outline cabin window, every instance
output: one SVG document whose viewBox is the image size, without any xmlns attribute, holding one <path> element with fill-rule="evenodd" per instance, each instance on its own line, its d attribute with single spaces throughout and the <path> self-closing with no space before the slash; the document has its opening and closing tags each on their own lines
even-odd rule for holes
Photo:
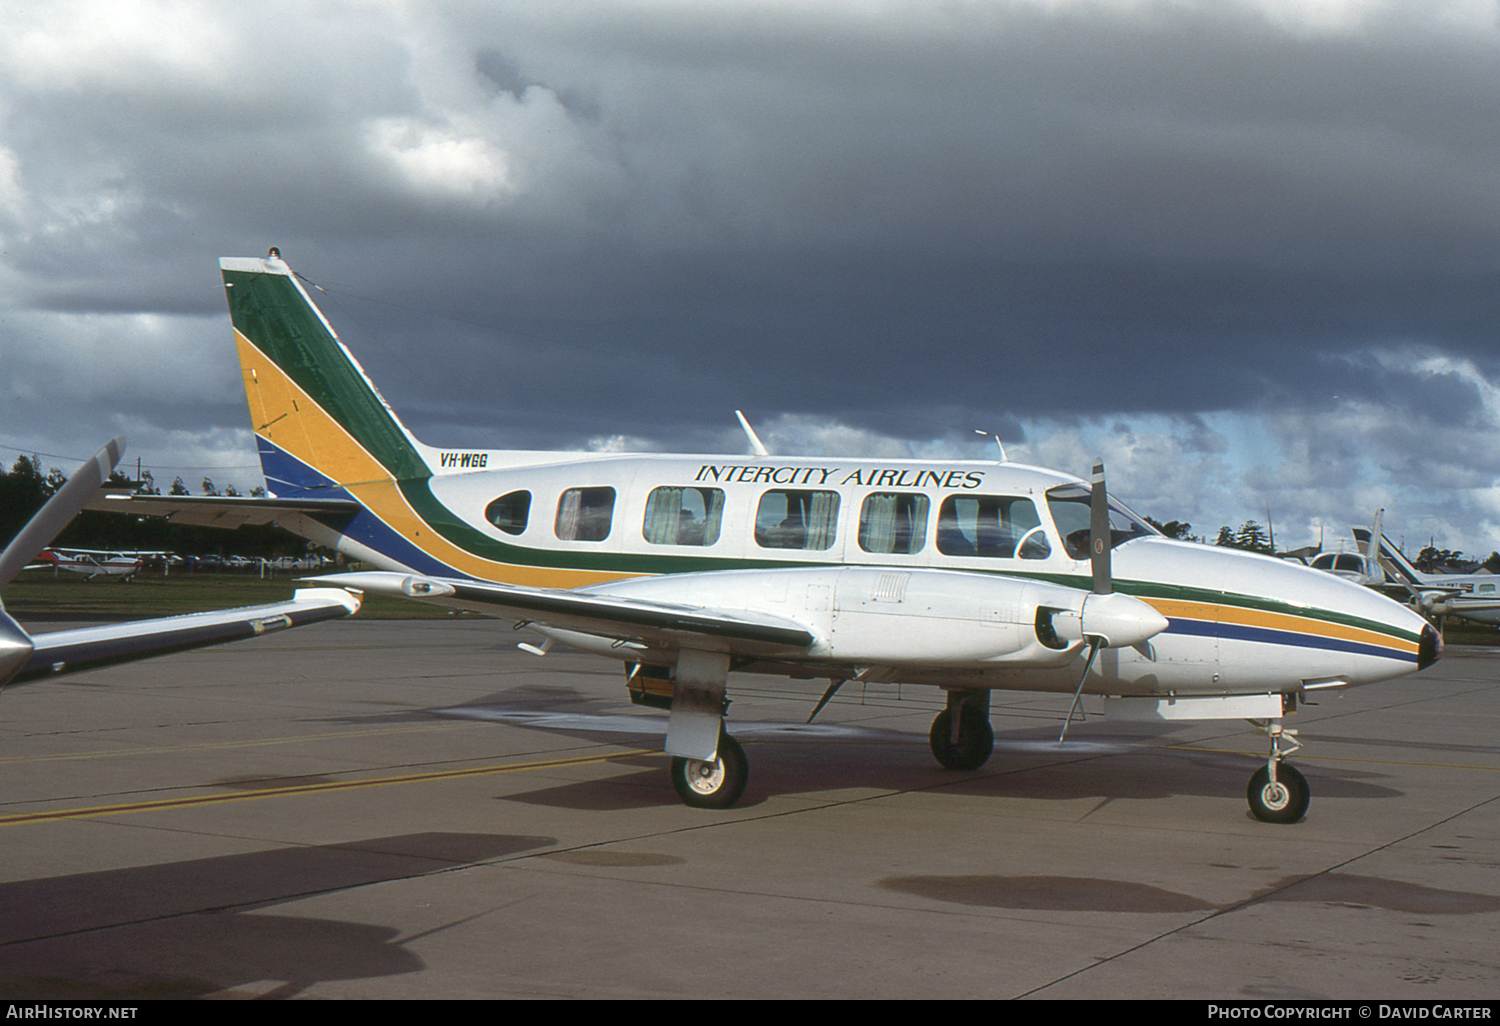
<svg viewBox="0 0 1500 1026">
<path fill-rule="evenodd" d="M 690 487 L 661 487 L 653 490 L 647 497 L 643 534 L 648 543 L 663 545 L 711 546 L 718 541 L 724 505 L 724 492 L 718 489 Z"/>
<path fill-rule="evenodd" d="M 582 541 L 603 541 L 610 533 L 616 490 L 611 487 L 571 488 L 564 492 L 559 501 L 555 525 L 556 536 L 561 540 Z"/>
<path fill-rule="evenodd" d="M 944 500 L 940 510 L 937 540 L 938 549 L 947 555 L 995 558 L 1043 559 L 1050 555 L 1051 549 L 1034 503 L 1026 497 L 954 495 Z"/>
<path fill-rule="evenodd" d="M 910 554 L 920 552 L 924 546 L 930 505 L 927 495 L 913 493 L 873 493 L 866 497 L 861 509 L 858 536 L 859 547 L 867 552 L 882 554 Z"/>
<path fill-rule="evenodd" d="M 1082 484 L 1070 484 L 1051 489 L 1046 493 L 1047 503 L 1057 530 L 1063 541 L 1068 554 L 1073 560 L 1089 559 L 1091 506 L 1091 488 Z M 1107 502 L 1112 548 L 1139 537 L 1160 534 L 1141 518 L 1111 497 Z"/>
<path fill-rule="evenodd" d="M 755 529 L 755 538 L 760 547 L 778 549 L 825 550 L 831 548 L 835 540 L 839 503 L 839 493 L 828 491 L 800 490 L 773 490 L 764 493 L 758 506 Z"/>
<path fill-rule="evenodd" d="M 510 493 L 494 500 L 486 507 L 485 517 L 494 526 L 505 533 L 516 535 L 523 533 L 527 526 L 532 493 L 523 490 Z"/>
</svg>

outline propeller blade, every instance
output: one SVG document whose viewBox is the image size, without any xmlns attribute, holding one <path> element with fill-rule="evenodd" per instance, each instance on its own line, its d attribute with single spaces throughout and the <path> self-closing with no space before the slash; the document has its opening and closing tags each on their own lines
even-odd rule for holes
<svg viewBox="0 0 1500 1026">
<path fill-rule="evenodd" d="M 79 467 L 6 547 L 0 555 L 0 585 L 7 584 L 66 527 L 107 479 L 123 454 L 126 442 L 122 436 L 109 441 L 95 456 Z"/>
<path fill-rule="evenodd" d="M 1080 678 L 1058 739 L 1058 744 L 1063 745 L 1074 711 L 1078 708 L 1082 688 L 1096 656 L 1104 644 L 1104 639 L 1100 637 L 1094 637 L 1089 640 L 1089 652 Z"/>
<path fill-rule="evenodd" d="M 1093 580 L 1093 591 L 1097 594 L 1110 594 L 1112 590 L 1111 565 L 1111 538 L 1103 459 L 1095 460 L 1092 475 L 1092 482 L 1090 528 L 1090 556 Z"/>
<path fill-rule="evenodd" d="M 1096 458 L 1092 471 L 1092 484 L 1090 504 L 1090 558 L 1092 574 L 1092 588 L 1095 595 L 1112 595 L 1111 540 L 1103 458 Z M 1063 744 L 1074 711 L 1078 706 L 1082 688 L 1094 661 L 1106 639 L 1100 635 L 1089 636 L 1085 630 L 1089 646 L 1089 652 L 1058 740 L 1059 745 Z"/>
</svg>

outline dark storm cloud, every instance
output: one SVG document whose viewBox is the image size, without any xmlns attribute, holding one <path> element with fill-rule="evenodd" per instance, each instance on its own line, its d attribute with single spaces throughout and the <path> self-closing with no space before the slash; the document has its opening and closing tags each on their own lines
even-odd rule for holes
<svg viewBox="0 0 1500 1026">
<path fill-rule="evenodd" d="M 231 6 L 141 2 L 60 4 L 18 18 L 0 52 L 0 292 L 14 311 L 63 319 L 0 323 L 7 361 L 35 376 L 90 365 L 72 334 L 83 317 L 130 350 L 110 374 L 123 403 L 169 373 L 243 433 L 227 343 L 204 329 L 224 313 L 214 260 L 278 247 L 313 282 L 388 397 L 432 441 L 560 445 L 616 436 L 667 449 L 734 439 L 730 411 L 742 407 L 813 445 L 853 436 L 813 430 L 814 421 L 912 449 L 986 430 L 1042 447 L 1039 424 L 1093 424 L 1132 443 L 1140 476 L 1168 451 L 1218 459 L 1203 416 L 1268 417 L 1272 434 L 1356 402 L 1414 422 L 1441 408 L 1489 439 L 1495 413 L 1477 375 L 1494 373 L 1500 196 L 1494 14 L 1464 3 L 1110 2 L 891 4 L 583 3 L 543 7 L 464 3 Z M 27 407 L 27 436 L 107 425 L 108 415 Z M 1118 420 L 1174 417 L 1179 437 L 1168 450 Z M 151 404 L 152 430 L 203 432 L 204 418 Z M 40 334 L 59 341 L 45 360 L 20 359 Z"/>
<path fill-rule="evenodd" d="M 1308 353 L 1351 352 L 1415 337 L 1451 351 L 1482 354 L 1493 265 L 1492 137 L 1470 130 L 1494 98 L 1483 45 L 1450 33 L 1413 52 L 1394 29 L 1307 39 L 1246 15 L 1163 9 L 1050 16 L 1026 9 L 965 39 L 950 31 L 905 40 L 876 32 L 804 34 L 801 23 L 739 33 L 694 21 L 616 41 L 609 52 L 620 78 L 591 83 L 600 98 L 598 135 L 582 130 L 604 174 L 562 230 L 519 204 L 481 216 L 482 238 L 449 235 L 437 267 L 468 277 L 453 254 L 479 249 L 498 273 L 480 301 L 502 317 L 525 317 L 547 336 L 613 346 L 734 379 L 753 401 L 800 412 L 848 413 L 883 383 L 902 382 L 889 404 L 913 409 L 955 403 L 972 410 L 1038 415 L 1054 406 L 1063 381 L 1074 411 L 1244 409 L 1286 391 L 1263 383 L 1294 367 L 1293 394 L 1328 394 Z M 479 68 L 512 101 L 541 82 L 512 58 L 487 50 Z M 677 414 L 702 420 L 723 416 L 720 398 L 700 383 L 704 401 Z M 786 382 L 838 381 L 811 404 Z M 623 391 L 650 389 L 655 372 L 624 369 Z M 1476 317 L 1454 325 L 1452 310 L 1468 305 Z"/>
</svg>

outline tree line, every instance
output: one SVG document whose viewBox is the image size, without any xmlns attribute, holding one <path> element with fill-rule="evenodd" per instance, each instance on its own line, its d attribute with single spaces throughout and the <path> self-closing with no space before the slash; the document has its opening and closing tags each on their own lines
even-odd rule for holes
<svg viewBox="0 0 1500 1026">
<path fill-rule="evenodd" d="M 1500 552 L 1493 552 L 1483 559 L 1467 557 L 1460 551 L 1438 547 L 1434 541 L 1425 547 L 1414 557 L 1409 557 L 1413 565 L 1425 573 L 1470 573 L 1484 571 L 1500 574 Z M 1220 526 L 1214 545 L 1272 555 L 1276 555 L 1268 529 L 1253 520 L 1247 520 L 1236 530 L 1227 525 Z M 1201 537 L 1191 535 L 1191 524 L 1174 520 L 1164 524 L 1146 516 L 1147 521 L 1167 536 L 1181 540 L 1202 541 Z"/>
</svg>

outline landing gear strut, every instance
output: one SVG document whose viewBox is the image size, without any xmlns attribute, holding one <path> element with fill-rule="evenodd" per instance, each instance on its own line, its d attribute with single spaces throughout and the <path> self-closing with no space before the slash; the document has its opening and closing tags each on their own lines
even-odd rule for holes
<svg viewBox="0 0 1500 1026">
<path fill-rule="evenodd" d="M 1279 823 L 1295 823 L 1304 817 L 1310 801 L 1310 791 L 1304 776 L 1294 767 L 1282 760 L 1302 746 L 1295 739 L 1296 730 L 1285 730 L 1278 721 L 1267 721 L 1264 728 L 1271 738 L 1271 747 L 1267 762 L 1252 775 L 1246 792 L 1252 814 L 1261 821 Z"/>
<path fill-rule="evenodd" d="M 980 768 L 989 758 L 993 749 L 994 735 L 989 720 L 989 695 L 988 691 L 974 692 L 947 691 L 947 708 L 934 719 L 929 736 L 930 747 L 937 761 L 947 769 L 970 771 Z"/>
<path fill-rule="evenodd" d="M 742 747 L 724 729 L 723 716 L 728 703 L 724 692 L 730 658 L 725 654 L 684 649 L 679 653 L 675 669 L 665 749 L 672 757 L 670 775 L 675 791 L 684 803 L 695 808 L 724 809 L 733 806 L 744 792 L 748 778 L 748 763 Z"/>
</svg>

